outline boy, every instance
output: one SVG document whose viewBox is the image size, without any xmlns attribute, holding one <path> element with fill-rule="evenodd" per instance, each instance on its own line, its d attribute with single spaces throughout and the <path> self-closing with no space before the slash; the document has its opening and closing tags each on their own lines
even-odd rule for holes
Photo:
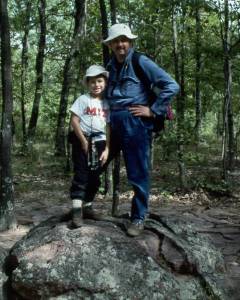
<svg viewBox="0 0 240 300">
<path fill-rule="evenodd" d="M 80 227 L 83 223 L 83 217 L 90 217 L 94 218 L 94 212 L 92 208 L 92 201 L 100 186 L 100 175 L 102 168 L 108 157 L 109 148 L 108 129 L 107 123 L 108 115 L 108 106 L 106 102 L 103 98 L 103 94 L 105 89 L 108 76 L 108 72 L 101 66 L 97 65 L 91 65 L 86 71 L 83 81 L 85 85 L 88 89 L 88 93 L 81 95 L 74 103 L 70 109 L 71 113 L 71 123 L 74 133 L 72 141 L 72 158 L 74 171 L 74 175 L 70 191 L 70 196 L 72 200 L 72 222 L 74 227 Z"/>
</svg>

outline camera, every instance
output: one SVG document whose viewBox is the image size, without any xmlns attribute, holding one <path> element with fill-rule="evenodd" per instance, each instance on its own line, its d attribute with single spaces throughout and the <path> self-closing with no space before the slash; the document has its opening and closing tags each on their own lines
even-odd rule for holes
<svg viewBox="0 0 240 300">
<path fill-rule="evenodd" d="M 94 141 L 92 138 L 93 137 L 89 137 L 89 143 L 88 160 L 88 166 L 90 169 L 91 170 L 97 170 L 100 165 L 98 154 L 98 153 L 95 142 Z"/>
</svg>

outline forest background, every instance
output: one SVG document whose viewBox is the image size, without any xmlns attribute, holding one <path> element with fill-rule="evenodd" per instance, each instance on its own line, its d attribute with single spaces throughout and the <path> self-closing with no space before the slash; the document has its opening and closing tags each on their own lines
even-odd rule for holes
<svg viewBox="0 0 240 300">
<path fill-rule="evenodd" d="M 69 168 L 69 146 L 66 141 L 69 128 L 69 107 L 84 90 L 82 79 L 86 69 L 92 64 L 106 64 L 111 54 L 101 41 L 107 36 L 107 28 L 116 22 L 128 24 L 138 37 L 134 45 L 138 51 L 145 53 L 173 76 L 180 85 L 181 91 L 173 101 L 174 121 L 166 123 L 165 131 L 155 138 L 153 148 L 153 183 L 157 194 L 170 194 L 177 191 L 204 190 L 220 195 L 233 195 L 236 178 L 239 174 L 240 102 L 240 4 L 238 0 L 209 0 L 175 1 L 129 0 L 123 1 L 85 0 L 65 1 L 55 0 L 9 1 L 1 0 L 1 68 L 2 76 L 0 100 L 2 104 L 0 109 L 1 117 L 1 190 L 0 229 L 6 229 L 16 224 L 14 204 L 17 200 L 13 190 L 13 184 L 18 192 L 22 177 L 32 172 L 39 175 L 39 166 L 44 159 L 45 173 L 47 169 L 52 174 L 59 172 L 63 178 Z M 25 189 L 33 187 L 30 179 Z M 161 176 L 160 183 L 154 180 Z M 68 172 L 67 182 L 72 174 Z M 53 179 L 53 175 L 49 175 L 49 180 Z"/>
</svg>

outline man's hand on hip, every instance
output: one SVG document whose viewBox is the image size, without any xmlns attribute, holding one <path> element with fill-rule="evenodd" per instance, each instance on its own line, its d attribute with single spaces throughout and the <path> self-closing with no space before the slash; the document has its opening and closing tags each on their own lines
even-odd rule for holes
<svg viewBox="0 0 240 300">
<path fill-rule="evenodd" d="M 140 105 L 134 105 L 130 107 L 129 110 L 134 116 L 147 117 L 154 117 L 154 114 L 148 106 Z"/>
</svg>

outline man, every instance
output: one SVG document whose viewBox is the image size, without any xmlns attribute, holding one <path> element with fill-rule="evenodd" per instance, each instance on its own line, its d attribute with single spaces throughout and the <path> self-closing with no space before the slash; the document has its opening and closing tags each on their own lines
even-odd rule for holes
<svg viewBox="0 0 240 300">
<path fill-rule="evenodd" d="M 120 150 L 122 150 L 126 168 L 129 183 L 133 186 L 134 194 L 132 201 L 131 214 L 131 224 L 127 231 L 128 235 L 133 236 L 138 236 L 144 229 L 144 219 L 148 208 L 149 188 L 150 184 L 149 175 L 150 152 L 152 121 L 155 116 L 165 116 L 171 97 L 175 95 L 179 89 L 178 85 L 164 70 L 157 66 L 154 62 L 144 55 L 139 56 L 139 64 L 156 95 L 156 100 L 150 107 L 149 102 L 149 97 L 150 91 L 145 82 L 143 82 L 135 75 L 132 59 L 134 51 L 132 41 L 138 37 L 133 34 L 128 26 L 124 24 L 115 24 L 109 30 L 108 38 L 103 41 L 113 51 L 113 57 L 109 63 L 107 68 L 109 72 L 109 79 L 106 91 L 106 98 L 109 103 L 110 109 L 110 124 L 111 130 L 110 157 Z"/>
</svg>

